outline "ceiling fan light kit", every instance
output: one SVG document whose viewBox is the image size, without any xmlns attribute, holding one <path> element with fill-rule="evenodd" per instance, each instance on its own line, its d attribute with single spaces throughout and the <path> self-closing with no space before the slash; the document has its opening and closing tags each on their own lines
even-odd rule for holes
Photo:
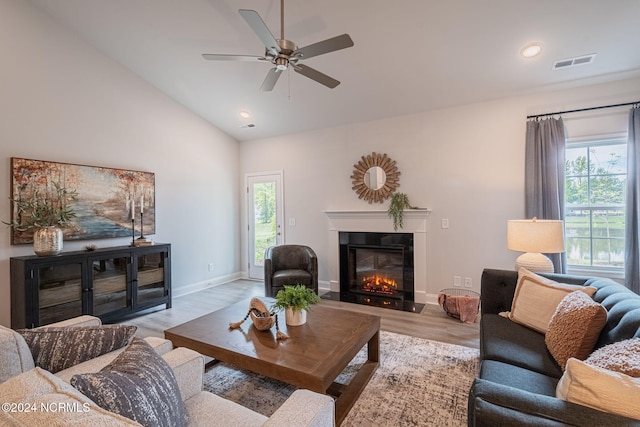
<svg viewBox="0 0 640 427">
<path fill-rule="evenodd" d="M 298 64 L 299 61 L 354 46 L 353 40 L 347 33 L 300 48 L 292 41 L 285 39 L 284 34 L 284 0 L 281 0 L 281 36 L 279 40 L 274 37 L 258 13 L 254 10 L 240 9 L 239 13 L 265 46 L 265 56 L 245 55 L 213 54 L 202 54 L 206 60 L 240 61 L 263 61 L 272 63 L 275 67 L 270 70 L 261 86 L 261 91 L 272 91 L 283 71 L 287 70 L 290 65 L 298 73 L 329 88 L 334 88 L 339 85 L 339 81 L 321 72 L 303 64 Z"/>
</svg>

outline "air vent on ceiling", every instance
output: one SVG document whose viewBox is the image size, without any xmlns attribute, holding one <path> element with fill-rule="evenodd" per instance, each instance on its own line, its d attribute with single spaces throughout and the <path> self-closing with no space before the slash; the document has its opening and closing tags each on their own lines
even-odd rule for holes
<svg viewBox="0 0 640 427">
<path fill-rule="evenodd" d="M 242 129 L 251 128 L 255 127 L 255 124 L 251 123 L 242 125 L 241 126 Z"/>
<path fill-rule="evenodd" d="M 565 59 L 555 61 L 553 65 L 554 70 L 588 64 L 592 63 L 594 61 L 596 54 L 592 54 L 586 55 L 583 56 Z"/>
</svg>

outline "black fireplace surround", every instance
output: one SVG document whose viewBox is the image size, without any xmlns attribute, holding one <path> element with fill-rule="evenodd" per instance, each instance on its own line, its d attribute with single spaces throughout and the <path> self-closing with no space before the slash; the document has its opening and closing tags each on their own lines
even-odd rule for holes
<svg viewBox="0 0 640 427">
<path fill-rule="evenodd" d="M 414 295 L 413 233 L 339 232 L 340 290 L 340 300 L 401 310 L 407 310 L 407 306 L 413 307 Z"/>
</svg>

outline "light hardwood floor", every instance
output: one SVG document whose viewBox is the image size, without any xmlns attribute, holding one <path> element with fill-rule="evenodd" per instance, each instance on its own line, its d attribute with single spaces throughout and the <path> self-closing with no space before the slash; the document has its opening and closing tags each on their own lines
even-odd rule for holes
<svg viewBox="0 0 640 427">
<path fill-rule="evenodd" d="M 254 297 L 264 297 L 264 286 L 262 282 L 242 280 L 232 282 L 174 298 L 171 309 L 158 309 L 143 315 L 127 319 L 121 322 L 138 326 L 137 335 L 142 337 L 151 336 L 162 337 L 165 330 L 247 298 Z M 426 305 L 422 313 L 413 313 L 323 299 L 319 304 L 365 313 L 379 315 L 381 319 L 381 329 L 392 332 L 475 348 L 479 348 L 479 323 L 466 324 L 447 316 L 439 306 Z"/>
</svg>

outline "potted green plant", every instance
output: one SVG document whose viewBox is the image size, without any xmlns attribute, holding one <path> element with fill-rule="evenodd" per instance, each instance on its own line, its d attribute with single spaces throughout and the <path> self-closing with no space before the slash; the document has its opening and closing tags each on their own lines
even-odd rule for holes
<svg viewBox="0 0 640 427">
<path fill-rule="evenodd" d="M 285 285 L 283 289 L 276 294 L 276 302 L 272 305 L 271 310 L 285 310 L 285 316 L 286 324 L 290 326 L 297 326 L 306 323 L 306 313 L 310 310 L 310 306 L 319 302 L 320 298 L 313 290 L 303 285 Z"/>
<path fill-rule="evenodd" d="M 14 204 L 14 219 L 10 222 L 2 222 L 18 232 L 33 232 L 34 252 L 38 255 L 43 256 L 56 255 L 62 250 L 63 240 L 61 227 L 66 227 L 76 215 L 70 204 L 77 199 L 77 191 L 69 190 L 54 181 L 52 190 L 45 193 L 35 190 L 31 196 L 17 199 L 9 198 Z"/>
<path fill-rule="evenodd" d="M 416 209 L 416 207 L 412 206 L 409 201 L 408 197 L 405 193 L 395 192 L 392 196 L 390 202 L 388 210 L 388 216 L 393 219 L 394 230 L 401 229 L 403 228 L 404 210 L 407 209 Z"/>
</svg>

